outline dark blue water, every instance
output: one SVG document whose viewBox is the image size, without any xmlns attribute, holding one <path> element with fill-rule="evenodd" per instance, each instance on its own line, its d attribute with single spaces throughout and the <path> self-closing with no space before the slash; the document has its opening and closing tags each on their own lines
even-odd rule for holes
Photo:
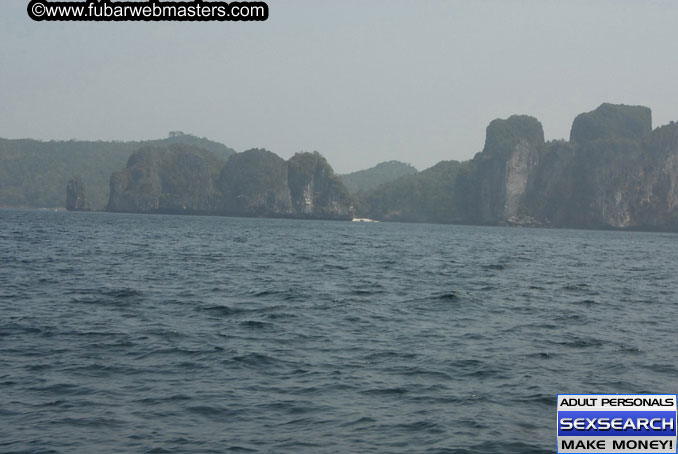
<svg viewBox="0 0 678 454">
<path fill-rule="evenodd" d="M 555 453 L 555 395 L 561 393 L 675 393 L 678 389 L 675 331 L 678 265 L 678 235 L 668 234 L 274 220 L 42 212 L 0 210 L 0 452 L 95 452 L 428 453 Z"/>
</svg>

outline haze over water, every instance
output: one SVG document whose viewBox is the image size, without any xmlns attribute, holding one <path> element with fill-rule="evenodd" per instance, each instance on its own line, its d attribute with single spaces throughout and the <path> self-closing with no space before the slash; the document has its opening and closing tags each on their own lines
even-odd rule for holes
<svg viewBox="0 0 678 454">
<path fill-rule="evenodd" d="M 497 228 L 417 224 L 334 222 L 0 210 L 0 428 L 0 452 L 47 452 L 476 453 L 555 453 L 555 406 L 557 393 L 675 393 L 678 383 L 675 350 L 677 234 Z"/>
</svg>

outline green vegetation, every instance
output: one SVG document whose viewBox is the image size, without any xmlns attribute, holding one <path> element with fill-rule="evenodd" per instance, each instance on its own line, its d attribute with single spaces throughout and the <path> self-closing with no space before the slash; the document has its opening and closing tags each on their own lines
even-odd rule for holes
<svg viewBox="0 0 678 454">
<path fill-rule="evenodd" d="M 116 212 L 194 214 L 210 214 L 236 216 L 293 217 L 335 219 L 349 219 L 352 215 L 352 201 L 347 191 L 325 159 L 318 153 L 298 153 L 287 162 L 271 152 L 263 149 L 252 149 L 242 153 L 236 153 L 226 161 L 216 156 L 212 152 L 189 145 L 172 144 L 164 147 L 147 146 L 135 152 L 129 159 L 125 168 L 113 174 L 110 180 L 111 193 L 106 210 Z"/>
<path fill-rule="evenodd" d="M 335 175 L 332 168 L 324 157 L 316 151 L 312 153 L 305 152 L 297 153 L 288 161 L 288 183 L 294 211 L 301 215 L 336 216 L 334 215 L 348 216 L 353 202 L 349 193 L 339 177 Z"/>
<path fill-rule="evenodd" d="M 651 133 L 652 116 L 649 108 L 642 106 L 613 105 L 608 103 L 604 103 L 593 111 L 581 114 L 576 117 L 571 128 L 570 140 L 577 143 L 605 139 L 620 139 L 641 140 Z"/>
<path fill-rule="evenodd" d="M 417 173 L 417 169 L 411 165 L 397 161 L 383 162 L 371 168 L 339 176 L 350 193 L 355 194 L 372 190 L 383 184 L 390 182 L 407 175 L 412 175 Z"/>
<path fill-rule="evenodd" d="M 263 149 L 251 149 L 233 156 L 224 167 L 218 181 L 218 187 L 223 196 L 222 208 L 224 212 L 232 214 L 264 216 L 291 212 L 291 203 L 287 180 L 288 169 L 286 161 L 270 151 Z"/>
<path fill-rule="evenodd" d="M 651 111 L 644 107 L 604 104 L 594 111 L 578 115 L 573 124 L 570 139 L 545 143 L 541 122 L 525 114 L 492 121 L 487 128 L 484 149 L 468 162 L 443 161 L 419 173 L 410 165 L 393 161 L 340 177 L 335 174 L 326 159 L 318 153 L 298 153 L 286 162 L 270 151 L 255 149 L 237 154 L 223 145 L 174 131 L 167 139 L 143 142 L 40 142 L 32 140 L 0 140 L 0 206 L 63 207 L 67 183 L 76 173 L 69 186 L 71 209 L 86 211 L 88 198 L 95 210 L 104 207 L 110 189 L 109 211 L 157 213 L 185 213 L 335 219 L 349 219 L 354 215 L 388 221 L 505 225 L 678 230 L 678 124 L 673 123 L 651 131 Z"/>
<path fill-rule="evenodd" d="M 483 156 L 488 157 L 492 157 L 496 156 L 505 157 L 502 153 L 510 152 L 519 140 L 523 140 L 534 146 L 538 146 L 544 143 L 544 135 L 542 125 L 536 118 L 525 115 L 514 115 L 506 119 L 496 119 L 491 122 L 486 129 L 486 139 Z"/>
<path fill-rule="evenodd" d="M 531 116 L 515 115 L 507 119 L 498 119 L 491 122 L 486 130 L 486 140 L 484 150 L 475 156 L 473 160 L 462 163 L 455 161 L 443 161 L 419 173 L 404 176 L 359 195 L 358 212 L 361 216 L 382 220 L 390 220 L 414 222 L 491 224 L 504 221 L 508 197 L 508 177 L 510 172 L 527 173 L 527 168 L 531 165 L 529 155 L 538 153 L 545 140 L 541 123 Z M 524 165 L 508 163 L 518 148 L 523 149 Z M 518 204 L 520 215 L 528 216 L 528 209 Z"/>
<path fill-rule="evenodd" d="M 93 209 L 103 209 L 108 201 L 109 181 L 111 174 L 125 166 L 127 160 L 134 151 L 146 145 L 161 146 L 175 144 L 184 144 L 193 145 L 211 151 L 218 157 L 227 159 L 235 152 L 222 144 L 180 132 L 172 132 L 168 138 L 157 140 L 124 142 L 84 141 L 55 141 L 45 142 L 28 139 L 12 140 L 0 139 L 0 206 L 41 208 L 42 207 L 53 208 L 65 206 L 67 182 L 76 174 L 81 174 L 87 193 L 87 197 Z"/>
<path fill-rule="evenodd" d="M 211 152 L 191 145 L 172 144 L 162 147 L 147 145 L 135 152 L 129 159 L 126 168 L 113 174 L 111 178 L 111 192 L 107 208 L 111 211 L 134 212 L 196 213 L 206 213 L 212 210 L 219 195 L 214 188 L 214 179 L 226 162 Z"/>
<path fill-rule="evenodd" d="M 677 230 L 678 208 L 674 201 L 678 199 L 678 124 L 670 124 L 651 132 L 651 111 L 644 107 L 604 104 L 595 110 L 578 116 L 572 126 L 571 140 L 545 143 L 541 124 L 534 118 L 527 116 L 513 116 L 505 120 L 493 120 L 487 128 L 485 148 L 470 161 L 462 163 L 444 162 L 416 175 L 409 175 L 360 194 L 358 212 L 360 216 L 384 220 L 485 224 L 540 225 L 585 228 L 616 228 Z"/>
<path fill-rule="evenodd" d="M 414 222 L 435 222 L 444 223 L 454 222 L 457 217 L 455 198 L 456 192 L 456 176 L 463 165 L 457 161 L 442 161 L 434 166 L 419 173 L 401 177 L 395 180 L 381 185 L 375 189 L 359 196 L 358 214 L 363 217 L 371 217 L 375 219 L 384 220 Z"/>
</svg>

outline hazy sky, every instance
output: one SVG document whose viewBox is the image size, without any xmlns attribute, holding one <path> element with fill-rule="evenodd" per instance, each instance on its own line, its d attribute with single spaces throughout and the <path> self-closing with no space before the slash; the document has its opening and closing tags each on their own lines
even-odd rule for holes
<svg viewBox="0 0 678 454">
<path fill-rule="evenodd" d="M 26 16 L 27 0 L 0 0 L 0 136 L 9 138 L 66 139 L 141 139 L 165 137 L 170 130 L 179 130 L 220 141 L 240 151 L 261 146 L 287 158 L 298 151 L 320 150 L 338 172 L 353 171 L 395 158 L 423 169 L 445 159 L 467 160 L 483 147 L 485 127 L 491 120 L 517 113 L 535 115 L 543 124 L 547 138 L 567 138 L 573 117 L 606 101 L 651 106 L 655 127 L 678 118 L 678 1 L 623 0 L 559 1 L 461 1 L 269 0 L 270 14 L 268 22 L 176 23 L 35 23 Z"/>
</svg>

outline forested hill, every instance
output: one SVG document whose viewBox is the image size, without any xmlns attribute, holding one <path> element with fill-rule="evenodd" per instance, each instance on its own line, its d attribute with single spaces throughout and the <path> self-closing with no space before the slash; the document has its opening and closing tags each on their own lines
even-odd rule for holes
<svg viewBox="0 0 678 454">
<path fill-rule="evenodd" d="M 235 151 L 220 143 L 179 132 L 171 132 L 166 139 L 121 142 L 117 141 L 52 141 L 46 142 L 29 139 L 10 140 L 0 138 L 0 206 L 9 207 L 52 208 L 65 206 L 65 188 L 70 178 L 77 174 L 81 175 L 86 188 L 87 196 L 93 209 L 103 209 L 108 201 L 110 175 L 126 165 L 128 159 L 133 152 L 146 145 L 161 146 L 175 144 L 193 145 L 212 152 L 219 157 L 228 159 Z"/>
<path fill-rule="evenodd" d="M 403 176 L 417 174 L 417 169 L 409 164 L 392 160 L 394 161 L 382 162 L 371 168 L 347 174 L 339 175 L 347 189 L 354 194 L 369 191 L 381 185 L 395 180 Z"/>
</svg>

